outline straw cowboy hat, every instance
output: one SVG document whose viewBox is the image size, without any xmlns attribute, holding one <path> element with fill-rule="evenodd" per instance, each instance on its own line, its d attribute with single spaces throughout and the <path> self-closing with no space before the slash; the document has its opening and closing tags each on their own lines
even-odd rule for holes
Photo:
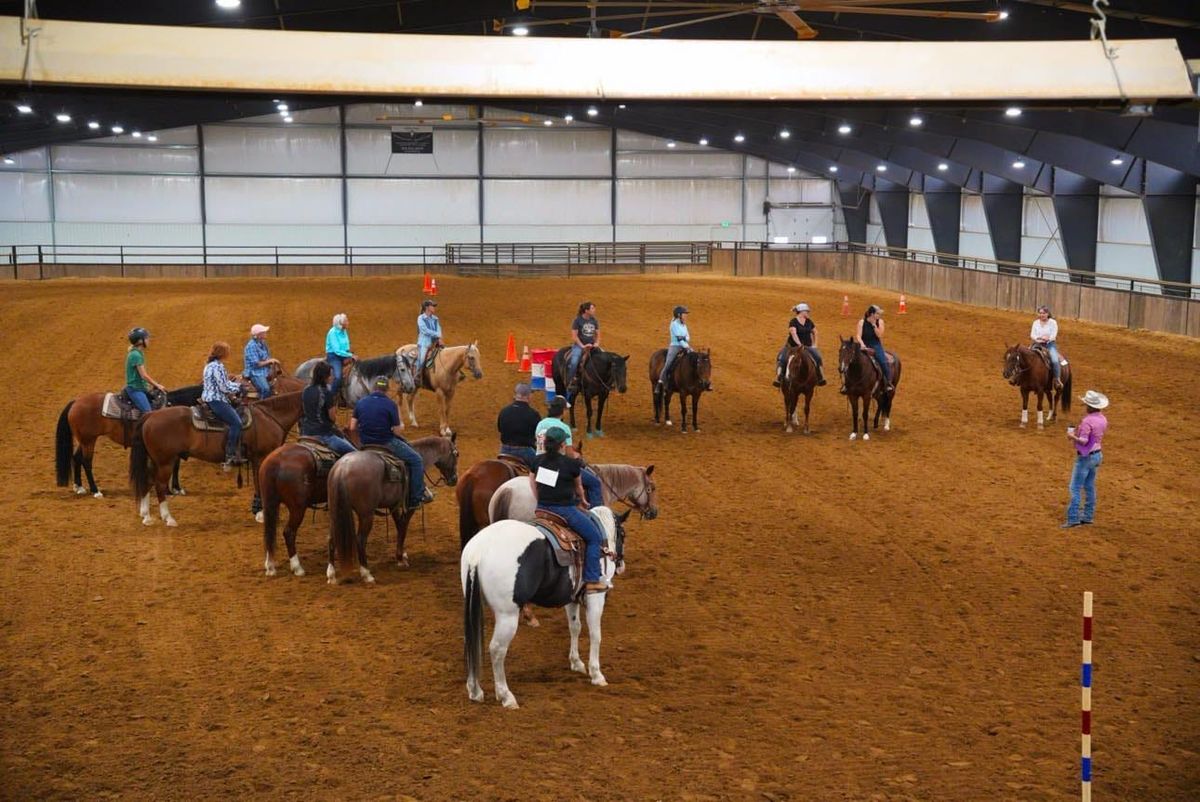
<svg viewBox="0 0 1200 802">
<path fill-rule="evenodd" d="M 1103 394 L 1093 390 L 1088 390 L 1080 399 L 1084 404 L 1095 409 L 1105 409 L 1109 404 L 1109 399 Z"/>
</svg>

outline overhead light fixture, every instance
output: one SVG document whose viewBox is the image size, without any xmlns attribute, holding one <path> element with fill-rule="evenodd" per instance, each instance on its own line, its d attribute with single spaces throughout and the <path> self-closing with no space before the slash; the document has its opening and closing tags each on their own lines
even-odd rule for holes
<svg viewBox="0 0 1200 802">
<path fill-rule="evenodd" d="M 587 109 L 587 115 L 590 117 L 594 117 L 598 115 L 600 111 L 596 107 L 592 106 Z"/>
<path fill-rule="evenodd" d="M 563 118 L 565 122 L 570 123 L 574 121 L 574 119 L 573 115 L 569 114 L 568 114 Z"/>
<path fill-rule="evenodd" d="M 6 156 L 5 156 L 3 160 L 5 165 L 6 164 L 10 165 L 15 163 L 15 160 L 10 157 Z"/>
<path fill-rule="evenodd" d="M 837 165 L 832 165 L 828 168 L 830 173 L 837 173 L 839 169 Z"/>
<path fill-rule="evenodd" d="M 110 128 L 112 133 L 118 135 L 124 133 L 124 128 L 119 125 L 115 125 Z"/>
<path fill-rule="evenodd" d="M 140 131 L 134 131 L 131 133 L 132 137 L 137 138 L 141 138 L 142 135 Z"/>
<path fill-rule="evenodd" d="M 878 164 L 875 168 L 877 172 L 884 172 L 888 169 L 886 165 L 882 164 Z"/>
<path fill-rule="evenodd" d="M 1012 163 L 1012 167 L 1015 169 L 1021 169 L 1025 168 L 1026 164 L 1023 160 L 1017 160 Z"/>
<path fill-rule="evenodd" d="M 1015 107 L 1009 107 L 1004 111 L 1005 116 L 1012 118 L 1019 117 L 1022 113 L 1022 109 L 1014 106 Z"/>
<path fill-rule="evenodd" d="M 745 142 L 745 136 L 741 133 L 737 133 L 734 137 L 734 141 L 740 143 Z"/>
<path fill-rule="evenodd" d="M 709 142 L 709 141 L 706 137 L 702 137 L 699 141 L 699 145 L 704 146 L 708 146 Z"/>
<path fill-rule="evenodd" d="M 31 106 L 27 104 L 20 104 L 16 106 L 17 111 L 23 114 L 29 114 L 33 112 L 33 110 Z"/>
<path fill-rule="evenodd" d="M 67 123 L 71 122 L 71 116 L 66 113 L 60 113 L 56 115 L 56 120 L 61 123 Z"/>
<path fill-rule="evenodd" d="M 422 107 L 424 102 L 420 99 L 416 99 L 414 102 L 414 107 Z"/>
<path fill-rule="evenodd" d="M 96 121 L 89 121 L 87 124 L 89 129 L 95 130 L 100 128 L 100 123 Z"/>
<path fill-rule="evenodd" d="M 241 0 L 216 0 L 216 5 L 221 8 L 229 10 L 238 8 L 241 4 Z"/>
<path fill-rule="evenodd" d="M 788 139 L 791 135 L 789 129 L 784 129 L 779 132 L 779 137 L 782 139 Z"/>
<path fill-rule="evenodd" d="M 151 142 L 155 142 L 158 141 L 158 137 L 155 135 L 150 135 L 146 138 Z"/>
<path fill-rule="evenodd" d="M 945 171 L 949 169 L 949 164 L 942 162 L 937 165 L 937 171 Z"/>
<path fill-rule="evenodd" d="M 851 133 L 852 127 L 848 124 L 843 123 L 837 129 L 839 134 L 845 135 Z"/>
<path fill-rule="evenodd" d="M 788 166 L 786 171 L 790 174 L 792 174 L 796 172 L 796 167 L 792 166 Z"/>
<path fill-rule="evenodd" d="M 676 147 L 676 143 L 673 141 L 669 141 L 665 144 L 667 148 L 672 148 L 672 149 Z"/>
<path fill-rule="evenodd" d="M 293 117 L 289 115 L 290 116 L 285 116 L 283 119 L 285 123 L 291 123 L 295 120 L 294 119 Z"/>
<path fill-rule="evenodd" d="M 999 11 L 999 20 L 1005 20 L 1009 18 L 1009 12 L 1005 10 Z"/>
<path fill-rule="evenodd" d="M 627 106 L 623 103 L 618 105 L 618 109 L 624 110 Z"/>
<path fill-rule="evenodd" d="M 924 121 L 922 117 L 918 115 L 915 115 L 910 118 L 909 123 L 910 127 L 919 127 L 923 125 Z"/>
<path fill-rule="evenodd" d="M 276 107 L 279 112 L 284 113 L 289 111 L 289 106 L 284 103 L 278 103 Z"/>
<path fill-rule="evenodd" d="M 549 127 L 553 125 L 553 121 L 548 119 L 543 121 L 543 125 L 547 127 Z"/>
<path fill-rule="evenodd" d="M 522 25 L 518 25 L 511 29 L 511 33 L 515 36 L 523 37 L 528 36 L 529 32 L 528 28 Z"/>
<path fill-rule="evenodd" d="M 1110 164 L 1114 166 L 1119 166 L 1123 164 L 1124 160 L 1119 157 L 1115 157 L 1110 160 Z"/>
</svg>

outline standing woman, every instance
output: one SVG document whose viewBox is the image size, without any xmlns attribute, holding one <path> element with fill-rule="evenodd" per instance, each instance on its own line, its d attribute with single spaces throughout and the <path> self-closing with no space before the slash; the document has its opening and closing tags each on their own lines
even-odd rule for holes
<svg viewBox="0 0 1200 802">
<path fill-rule="evenodd" d="M 872 304 L 857 324 L 855 338 L 861 348 L 873 351 L 883 374 L 885 386 L 885 392 L 892 392 L 894 388 L 891 382 L 890 368 L 887 361 L 887 355 L 882 340 L 884 333 L 884 323 L 882 317 L 882 308 Z M 843 385 L 840 391 L 844 395 L 846 391 L 843 380 Z"/>
<path fill-rule="evenodd" d="M 421 313 L 417 319 L 418 337 L 417 343 L 418 349 L 417 375 L 415 378 L 417 382 L 421 382 L 427 353 L 431 347 L 442 345 L 442 331 L 439 319 L 436 314 L 437 302 L 431 299 L 427 299 L 422 302 Z"/>
<path fill-rule="evenodd" d="M 150 377 L 146 370 L 144 352 L 148 346 L 150 335 L 146 329 L 137 326 L 127 334 L 130 343 L 125 362 L 125 394 L 141 413 L 151 412 L 151 405 L 146 391 L 152 386 L 161 392 L 165 392 L 165 387 Z"/>
<path fill-rule="evenodd" d="M 816 365 L 818 379 L 817 384 L 824 387 L 827 383 L 823 371 L 823 359 L 817 347 L 817 334 L 815 325 L 810 318 L 810 306 L 806 303 L 799 303 L 791 309 L 795 315 L 789 322 L 788 337 L 784 345 L 780 350 L 777 356 L 777 374 L 773 383 L 775 387 L 781 386 L 785 354 L 789 348 L 804 346 L 812 356 Z"/>
<path fill-rule="evenodd" d="M 1068 428 L 1065 436 L 1075 444 L 1076 458 L 1069 484 L 1070 500 L 1067 512 L 1067 520 L 1060 528 L 1070 528 L 1093 523 L 1096 503 L 1096 476 L 1103 459 L 1102 442 L 1109 423 L 1102 411 L 1109 405 L 1109 400 L 1104 394 L 1089 389 L 1080 400 L 1085 404 L 1086 414 L 1076 428 Z M 1080 506 L 1081 491 L 1088 496 L 1081 513 Z"/>
<path fill-rule="evenodd" d="M 690 351 L 690 336 L 686 322 L 689 309 L 680 305 L 673 308 L 673 318 L 669 326 L 669 343 L 663 368 L 654 391 L 661 392 L 667 381 L 674 363 L 681 352 Z"/>
<path fill-rule="evenodd" d="M 1057 391 L 1062 389 L 1060 360 L 1056 344 L 1058 329 L 1057 321 L 1053 318 L 1050 308 L 1044 304 L 1037 308 L 1038 317 L 1032 324 L 1030 338 L 1035 346 L 1039 345 L 1045 347 L 1049 355 L 1054 378 L 1054 387 Z"/>
<path fill-rule="evenodd" d="M 562 451 L 566 436 L 562 430 L 556 428 L 545 431 L 545 452 L 535 458 L 530 480 L 539 508 L 556 514 L 565 519 L 570 526 L 585 542 L 584 589 L 590 592 L 601 592 L 608 589 L 608 584 L 601 580 L 600 563 L 603 535 L 596 523 L 579 506 L 582 495 L 581 479 L 582 461 L 565 455 Z"/>
<path fill-rule="evenodd" d="M 342 385 L 345 363 L 354 360 L 354 355 L 350 348 L 350 341 L 348 333 L 348 316 L 344 313 L 338 313 L 333 316 L 331 328 L 327 334 L 325 343 L 326 361 L 332 368 L 333 382 L 329 389 L 332 396 L 336 397 Z"/>
<path fill-rule="evenodd" d="M 241 386 L 229 377 L 223 363 L 231 351 L 225 342 L 217 342 L 212 347 L 203 372 L 203 387 L 201 398 L 213 412 L 215 416 L 227 425 L 224 467 L 227 471 L 231 466 L 246 462 L 239 453 L 242 424 L 239 416 L 231 402 L 231 398 L 236 398 L 241 392 Z"/>
</svg>

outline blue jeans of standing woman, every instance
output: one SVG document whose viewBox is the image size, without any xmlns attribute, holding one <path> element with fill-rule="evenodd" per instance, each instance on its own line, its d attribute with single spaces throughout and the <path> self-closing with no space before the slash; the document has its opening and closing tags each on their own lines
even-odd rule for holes
<svg viewBox="0 0 1200 802">
<path fill-rule="evenodd" d="M 1092 523 L 1094 516 L 1096 501 L 1095 483 L 1097 471 L 1103 459 L 1101 451 L 1095 451 L 1085 456 L 1077 456 L 1069 484 L 1070 501 L 1067 513 L 1067 522 L 1072 524 L 1081 523 Z M 1080 516 L 1080 496 L 1082 490 L 1088 496 Z"/>
<path fill-rule="evenodd" d="M 336 354 L 330 353 L 326 353 L 326 360 L 331 366 L 334 379 L 330 387 L 330 393 L 336 395 L 341 388 L 343 380 L 344 358 Z"/>
<path fill-rule="evenodd" d="M 236 457 L 242 429 L 241 420 L 233 406 L 224 401 L 215 400 L 207 402 L 214 415 L 228 426 L 225 443 L 225 458 L 227 462 Z"/>
<path fill-rule="evenodd" d="M 600 561 L 603 543 L 603 534 L 591 517 L 587 513 L 575 506 L 539 504 L 538 508 L 552 512 L 564 518 L 575 532 L 581 536 L 586 543 L 584 574 L 584 582 L 593 582 L 601 580 Z"/>
<path fill-rule="evenodd" d="M 151 411 L 151 405 L 148 396 L 144 390 L 134 388 L 128 385 L 124 391 L 126 395 L 134 405 L 143 413 L 147 413 Z"/>
</svg>

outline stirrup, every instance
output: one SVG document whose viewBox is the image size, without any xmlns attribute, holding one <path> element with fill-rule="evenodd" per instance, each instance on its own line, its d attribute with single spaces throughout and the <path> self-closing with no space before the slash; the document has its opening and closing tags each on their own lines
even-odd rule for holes
<svg viewBox="0 0 1200 802">
<path fill-rule="evenodd" d="M 584 593 L 604 593 L 611 589 L 610 585 L 602 580 L 598 581 L 592 582 L 585 582 L 583 587 Z"/>
</svg>

